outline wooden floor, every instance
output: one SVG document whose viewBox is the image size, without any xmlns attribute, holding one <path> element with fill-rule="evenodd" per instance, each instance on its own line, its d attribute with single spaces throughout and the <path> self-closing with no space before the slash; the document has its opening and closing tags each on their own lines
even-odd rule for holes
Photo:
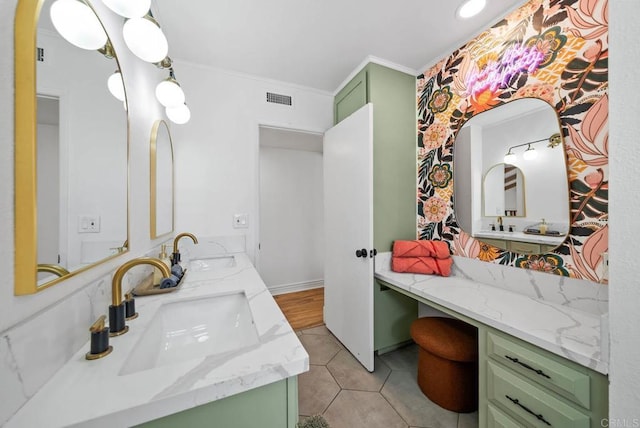
<svg viewBox="0 0 640 428">
<path fill-rule="evenodd" d="M 298 330 L 316 326 L 323 324 L 324 288 L 317 288 L 315 289 L 278 295 L 273 297 L 294 330 Z"/>
</svg>

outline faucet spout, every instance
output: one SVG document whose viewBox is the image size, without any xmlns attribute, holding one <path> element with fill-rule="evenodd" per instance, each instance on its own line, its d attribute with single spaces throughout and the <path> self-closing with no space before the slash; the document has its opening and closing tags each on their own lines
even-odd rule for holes
<svg viewBox="0 0 640 428">
<path fill-rule="evenodd" d="M 125 307 L 122 294 L 122 281 L 125 274 L 128 270 L 135 266 L 146 264 L 151 265 L 158 269 L 162 272 L 163 277 L 167 278 L 171 276 L 171 272 L 168 266 L 159 259 L 147 257 L 142 257 L 127 261 L 118 268 L 113 275 L 112 284 L 112 304 L 109 308 L 109 327 L 111 336 L 115 336 L 126 333 L 129 329 L 125 324 Z"/>
<path fill-rule="evenodd" d="M 70 273 L 67 269 L 59 265 L 53 264 L 38 264 L 37 267 L 37 272 L 45 272 L 54 274 L 60 277 L 67 275 L 71 274 Z"/>
<path fill-rule="evenodd" d="M 180 254 L 178 248 L 178 244 L 180 239 L 184 237 L 189 237 L 195 243 L 193 244 L 198 244 L 198 241 L 195 235 L 191 233 L 185 232 L 178 234 L 174 239 L 173 245 L 172 264 L 176 264 L 181 261 L 180 260 Z"/>
</svg>

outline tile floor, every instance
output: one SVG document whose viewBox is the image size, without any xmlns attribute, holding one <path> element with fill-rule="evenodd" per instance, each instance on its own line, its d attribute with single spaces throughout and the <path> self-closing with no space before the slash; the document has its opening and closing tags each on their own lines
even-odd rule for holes
<svg viewBox="0 0 640 428">
<path fill-rule="evenodd" d="M 299 408 L 300 420 L 312 415 L 322 414 L 332 428 L 474 428 L 478 426 L 478 413 L 458 414 L 441 408 L 424 396 L 418 387 L 416 379 L 418 353 L 415 344 L 380 356 L 376 356 L 374 373 L 370 373 L 360 365 L 357 361 L 324 326 L 320 326 L 299 331 L 298 335 L 310 357 L 310 370 L 299 377 Z"/>
</svg>

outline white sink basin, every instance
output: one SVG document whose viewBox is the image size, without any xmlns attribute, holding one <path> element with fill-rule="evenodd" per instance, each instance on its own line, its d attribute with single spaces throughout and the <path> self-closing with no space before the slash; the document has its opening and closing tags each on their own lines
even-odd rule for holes
<svg viewBox="0 0 640 428">
<path fill-rule="evenodd" d="M 197 258 L 190 261 L 189 267 L 190 271 L 195 272 L 204 272 L 211 271 L 223 268 L 228 268 L 236 266 L 236 261 L 234 256 L 213 256 L 215 257 L 201 258 Z"/>
<path fill-rule="evenodd" d="M 136 344 L 118 374 L 124 375 L 194 359 L 213 356 L 223 358 L 259 344 L 259 340 L 250 308 L 245 293 L 235 293 L 167 303 L 161 306 Z"/>
</svg>

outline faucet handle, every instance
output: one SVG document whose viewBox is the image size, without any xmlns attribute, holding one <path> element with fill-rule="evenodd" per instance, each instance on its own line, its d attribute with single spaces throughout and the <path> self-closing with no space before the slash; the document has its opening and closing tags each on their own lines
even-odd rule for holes
<svg viewBox="0 0 640 428">
<path fill-rule="evenodd" d="M 113 347 L 109 345 L 109 330 L 105 325 L 106 315 L 102 315 L 95 321 L 89 329 L 91 334 L 90 351 L 84 356 L 88 360 L 93 360 L 101 358 L 112 352 Z"/>
<path fill-rule="evenodd" d="M 125 318 L 127 321 L 132 320 L 138 317 L 140 315 L 136 312 L 135 305 L 135 301 L 134 299 L 133 290 L 132 290 L 125 294 Z"/>
</svg>

